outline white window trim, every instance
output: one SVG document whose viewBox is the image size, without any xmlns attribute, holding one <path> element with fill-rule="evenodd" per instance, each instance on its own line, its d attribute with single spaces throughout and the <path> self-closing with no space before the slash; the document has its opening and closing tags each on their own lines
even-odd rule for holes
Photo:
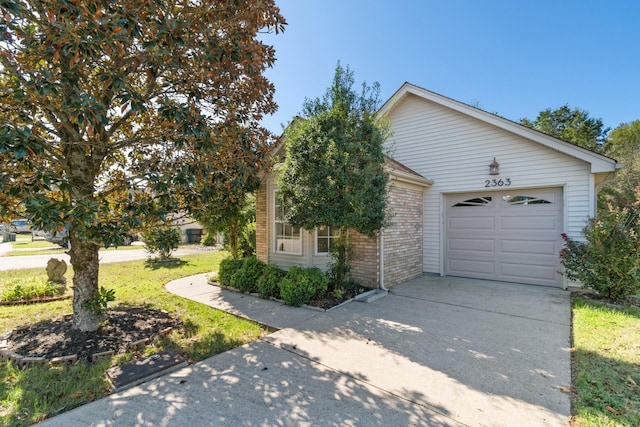
<svg viewBox="0 0 640 427">
<path fill-rule="evenodd" d="M 302 252 L 303 244 L 303 236 L 302 229 L 300 229 L 300 234 L 299 242 L 300 240 L 299 248 L 300 248 L 298 252 L 283 251 L 278 249 L 278 245 L 276 227 L 277 222 L 276 217 L 276 199 L 278 191 L 277 189 L 273 191 L 272 202 L 273 200 L 272 212 L 273 218 L 272 225 L 274 252 L 275 254 L 292 255 L 301 256 L 303 251 Z"/>
</svg>

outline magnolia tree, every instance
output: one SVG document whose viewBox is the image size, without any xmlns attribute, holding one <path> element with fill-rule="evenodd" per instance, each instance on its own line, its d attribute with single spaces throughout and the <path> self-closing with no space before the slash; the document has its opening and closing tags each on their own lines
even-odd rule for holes
<svg viewBox="0 0 640 427">
<path fill-rule="evenodd" d="M 118 245 L 129 230 L 166 217 L 167 213 L 196 208 L 209 199 L 199 196 L 199 191 L 215 189 L 219 197 L 230 194 L 233 200 L 264 159 L 271 134 L 257 123 L 266 114 L 274 112 L 273 86 L 262 73 L 275 62 L 274 49 L 258 40 L 258 32 L 282 32 L 285 22 L 273 0 L 194 2 L 175 0 L 93 0 L 89 1 L 11 0 L 1 2 L 0 30 L 0 218 L 29 217 L 36 228 L 47 230 L 68 229 L 73 277 L 73 327 L 86 331 L 95 330 L 105 315 L 94 308 L 101 298 L 98 291 L 98 248 L 102 245 Z"/>
<path fill-rule="evenodd" d="M 388 125 L 376 116 L 379 100 L 379 85 L 368 86 L 363 84 L 360 93 L 354 89 L 354 76 L 352 71 L 338 64 L 332 84 L 322 98 L 305 101 L 300 119 L 291 124 L 285 134 L 286 157 L 278 179 L 279 194 L 288 205 L 290 215 L 287 219 L 292 225 L 310 230 L 320 226 L 330 226 L 340 230 L 340 236 L 334 249 L 336 261 L 334 268 L 336 282 L 341 282 L 348 271 L 348 229 L 354 229 L 361 233 L 372 236 L 385 225 L 388 175 L 383 167 L 385 159 L 383 145 L 388 133 Z"/>
</svg>

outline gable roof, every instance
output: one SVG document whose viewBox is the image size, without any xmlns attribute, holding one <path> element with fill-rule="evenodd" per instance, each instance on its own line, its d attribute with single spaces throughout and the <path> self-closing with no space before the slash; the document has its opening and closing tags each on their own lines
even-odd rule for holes
<svg viewBox="0 0 640 427">
<path fill-rule="evenodd" d="M 546 134 L 480 109 L 430 91 L 412 84 L 405 82 L 394 94 L 389 100 L 385 102 L 378 112 L 381 116 L 390 113 L 406 96 L 413 95 L 458 112 L 537 143 L 590 164 L 592 173 L 612 172 L 621 167 L 615 160 L 610 158 Z"/>
<path fill-rule="evenodd" d="M 409 183 L 423 187 L 427 187 L 433 185 L 433 181 L 426 178 L 417 172 L 388 156 L 385 156 L 385 163 L 384 165 L 390 175 L 392 180 Z"/>
</svg>

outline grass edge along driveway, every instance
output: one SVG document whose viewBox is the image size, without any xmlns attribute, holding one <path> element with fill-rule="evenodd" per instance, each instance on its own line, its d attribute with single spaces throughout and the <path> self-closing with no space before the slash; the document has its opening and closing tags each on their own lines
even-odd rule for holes
<svg viewBox="0 0 640 427">
<path fill-rule="evenodd" d="M 640 426 L 640 308 L 629 306 L 611 306 L 599 301 L 593 301 L 574 295 L 572 299 L 573 320 L 572 325 L 573 348 L 572 363 L 573 376 L 572 417 L 572 426 L 578 427 L 607 426 Z"/>
</svg>

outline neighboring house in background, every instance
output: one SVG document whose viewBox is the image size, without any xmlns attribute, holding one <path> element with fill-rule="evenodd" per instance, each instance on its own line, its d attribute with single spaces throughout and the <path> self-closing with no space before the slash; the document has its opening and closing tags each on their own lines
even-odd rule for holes
<svg viewBox="0 0 640 427">
<path fill-rule="evenodd" d="M 192 218 L 183 213 L 169 218 L 170 223 L 179 229 L 181 243 L 200 243 L 201 239 L 204 235 L 204 230 L 202 226 Z"/>
<path fill-rule="evenodd" d="M 559 261 L 563 233 L 579 240 L 587 219 L 596 215 L 596 196 L 601 185 L 613 177 L 618 166 L 614 160 L 484 111 L 413 85 L 406 82 L 378 112 L 390 120 L 393 135 L 386 142 L 393 158 L 386 163 L 390 173 L 389 200 L 392 224 L 376 237 L 356 236 L 353 240 L 357 257 L 352 264 L 352 277 L 367 287 L 391 286 L 427 273 L 560 287 L 567 286 Z M 325 267 L 329 259 L 324 250 L 333 236 L 330 228 L 309 232 L 288 226 L 278 201 L 275 178 L 272 173 L 266 175 L 256 196 L 257 212 L 257 255 L 261 260 L 285 267 L 296 265 Z"/>
<path fill-rule="evenodd" d="M 30 233 L 31 231 L 31 224 L 29 220 L 27 219 L 18 219 L 16 220 L 12 220 L 10 224 L 10 228 L 11 232 L 18 233 Z"/>
</svg>

